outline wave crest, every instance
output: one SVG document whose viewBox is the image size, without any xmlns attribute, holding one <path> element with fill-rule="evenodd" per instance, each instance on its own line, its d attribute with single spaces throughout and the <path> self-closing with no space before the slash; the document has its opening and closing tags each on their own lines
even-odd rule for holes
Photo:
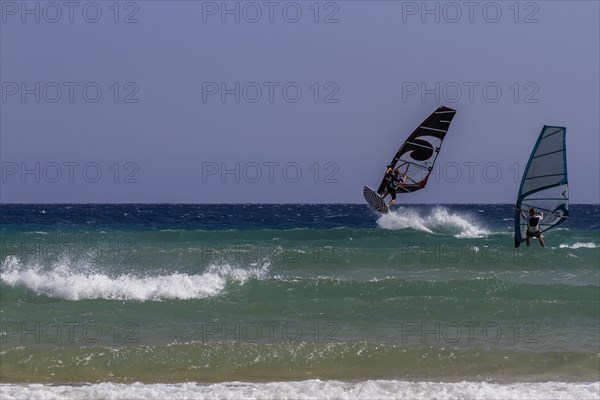
<svg viewBox="0 0 600 400">
<path fill-rule="evenodd" d="M 577 242 L 573 244 L 560 244 L 559 247 L 560 248 L 576 249 L 583 248 L 596 248 L 599 246 L 598 245 L 592 242 L 580 243 L 582 242 Z"/>
<path fill-rule="evenodd" d="M 444 234 L 451 234 L 457 238 L 480 238 L 489 235 L 490 233 L 476 224 L 470 217 L 456 213 L 451 213 L 446 209 L 442 207 L 436 207 L 427 215 L 422 216 L 417 211 L 402 207 L 387 214 L 384 214 L 376 221 L 380 228 L 393 230 L 408 229 L 413 229 L 433 234 L 441 233 Z"/>
<path fill-rule="evenodd" d="M 228 282 L 242 283 L 252 278 L 260 279 L 268 273 L 269 262 L 260 267 L 247 269 L 230 265 L 210 265 L 203 273 L 193 275 L 175 272 L 168 275 L 146 276 L 141 277 L 127 274 L 112 276 L 101 271 L 92 270 L 80 271 L 75 267 L 59 262 L 50 268 L 43 268 L 38 265 L 23 265 L 17 257 L 12 256 L 6 258 L 0 266 L 0 281 L 12 287 L 23 287 L 36 293 L 71 301 L 92 299 L 155 301 L 170 299 L 186 300 L 213 297 L 224 291 Z"/>
<path fill-rule="evenodd" d="M 435 382 L 413 382 L 393 380 L 371 380 L 355 382 L 326 381 L 316 379 L 303 381 L 255 383 L 245 382 L 229 382 L 204 385 L 190 382 L 175 384 L 144 384 L 139 382 L 131 384 L 104 383 L 78 386 L 53 386 L 34 384 L 22 385 L 6 384 L 0 385 L 0 392 L 9 399 L 24 398 L 51 398 L 58 397 L 68 399 L 95 398 L 129 398 L 134 399 L 179 398 L 211 399 L 218 398 L 292 398 L 315 399 L 378 398 L 403 399 L 407 398 L 422 399 L 434 398 L 441 399 L 474 398 L 500 399 L 513 398 L 554 398 L 569 399 L 596 398 L 600 392 L 600 387 L 597 382 L 570 383 L 556 382 L 498 384 L 493 383 L 464 381 L 455 383 Z"/>
</svg>

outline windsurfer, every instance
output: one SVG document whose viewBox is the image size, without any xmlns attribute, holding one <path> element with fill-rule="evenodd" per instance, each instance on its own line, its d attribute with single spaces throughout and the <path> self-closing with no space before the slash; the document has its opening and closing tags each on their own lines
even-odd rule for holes
<svg viewBox="0 0 600 400">
<path fill-rule="evenodd" d="M 529 209 L 529 216 L 522 210 L 519 211 L 523 217 L 527 219 L 526 244 L 528 247 L 530 244 L 530 237 L 536 237 L 539 241 L 541 247 L 545 247 L 544 241 L 542 235 L 541 237 L 540 223 L 543 218 L 543 211 L 538 214 L 536 213 L 535 208 L 531 207 Z"/>
<path fill-rule="evenodd" d="M 386 189 L 386 194 L 384 198 L 391 194 L 391 200 L 387 204 L 388 208 L 395 202 L 396 198 L 396 193 L 401 184 L 405 183 L 406 179 L 406 175 L 399 173 L 398 169 L 394 170 L 392 165 L 388 165 L 385 176 L 385 179 L 388 181 Z"/>
</svg>

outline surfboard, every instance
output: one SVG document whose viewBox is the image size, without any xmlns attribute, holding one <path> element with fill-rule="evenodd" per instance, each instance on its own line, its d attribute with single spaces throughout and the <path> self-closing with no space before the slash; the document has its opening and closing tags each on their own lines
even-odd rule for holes
<svg viewBox="0 0 600 400">
<path fill-rule="evenodd" d="M 380 195 L 375 191 L 371 187 L 365 186 L 363 190 L 363 194 L 365 199 L 371 207 L 380 212 L 385 214 L 389 212 L 389 209 L 386 203 Z"/>
</svg>

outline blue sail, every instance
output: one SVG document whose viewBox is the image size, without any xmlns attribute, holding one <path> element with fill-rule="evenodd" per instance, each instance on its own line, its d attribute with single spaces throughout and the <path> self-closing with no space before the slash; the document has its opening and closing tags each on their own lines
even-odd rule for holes
<svg viewBox="0 0 600 400">
<path fill-rule="evenodd" d="M 527 213 L 528 209 L 532 207 L 544 213 L 544 217 L 540 224 L 541 233 L 551 229 L 564 222 L 569 216 L 568 207 L 569 203 L 566 152 L 566 127 L 544 126 L 533 149 L 522 178 L 517 199 L 515 213 L 515 248 L 519 246 L 525 239 L 527 227 L 527 217 L 524 217 L 520 211 Z"/>
</svg>

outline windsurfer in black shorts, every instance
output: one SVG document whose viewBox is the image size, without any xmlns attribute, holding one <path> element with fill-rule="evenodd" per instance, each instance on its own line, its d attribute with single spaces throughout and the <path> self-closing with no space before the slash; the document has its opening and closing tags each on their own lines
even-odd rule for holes
<svg viewBox="0 0 600 400">
<path fill-rule="evenodd" d="M 404 183 L 406 178 L 405 174 L 400 175 L 398 169 L 393 170 L 393 166 L 388 165 L 385 176 L 385 178 L 388 182 L 386 189 L 387 192 L 384 198 L 391 194 L 391 200 L 387 204 L 388 208 L 395 202 L 396 198 L 396 193 L 400 185 Z"/>
<path fill-rule="evenodd" d="M 534 207 L 529 207 L 529 218 L 523 210 L 519 210 L 523 218 L 527 218 L 526 245 L 529 246 L 531 237 L 536 237 L 539 241 L 541 247 L 545 247 L 544 241 L 541 235 L 540 227 L 540 223 L 543 218 L 543 212 L 536 214 Z"/>
</svg>

